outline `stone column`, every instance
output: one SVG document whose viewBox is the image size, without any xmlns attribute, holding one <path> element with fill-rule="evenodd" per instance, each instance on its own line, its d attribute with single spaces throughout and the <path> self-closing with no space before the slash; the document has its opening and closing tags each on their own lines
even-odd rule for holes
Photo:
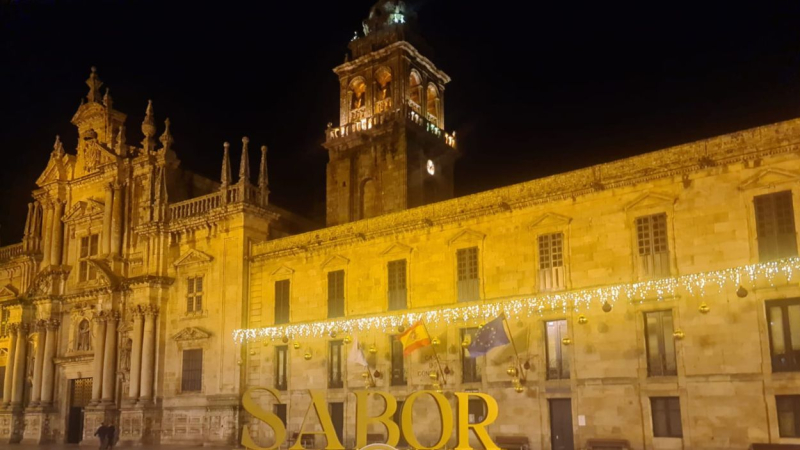
<svg viewBox="0 0 800 450">
<path fill-rule="evenodd" d="M 95 324 L 94 328 L 93 345 L 94 354 L 93 365 L 92 404 L 100 403 L 102 392 L 103 360 L 105 336 L 106 329 L 105 314 L 98 315 L 93 318 Z"/>
<path fill-rule="evenodd" d="M 27 324 L 20 324 L 17 330 L 17 339 L 14 360 L 12 387 L 12 391 L 11 406 L 21 406 L 22 402 L 25 379 L 27 348 L 27 334 L 28 328 Z"/>
<path fill-rule="evenodd" d="M 41 401 L 42 374 L 44 355 L 44 346 L 47 332 L 46 321 L 42 320 L 36 324 L 37 334 L 36 351 L 34 360 L 33 379 L 31 395 L 31 406 L 38 406 Z"/>
<path fill-rule="evenodd" d="M 44 348 L 42 381 L 41 402 L 45 405 L 49 405 L 53 403 L 54 381 L 54 364 L 53 360 L 55 356 L 56 345 L 56 335 L 60 322 L 56 319 L 51 319 L 46 323 L 47 333 Z"/>
<path fill-rule="evenodd" d="M 142 370 L 140 394 L 141 401 L 144 402 L 152 400 L 153 396 L 154 368 L 155 346 L 155 320 L 157 316 L 157 309 L 150 307 L 145 311 L 145 315 L 143 335 L 142 364 Z"/>
<path fill-rule="evenodd" d="M 113 188 L 111 184 L 107 184 L 105 187 L 105 199 L 103 220 L 102 239 L 102 253 L 107 256 L 110 252 L 112 212 L 113 192 Z"/>
<path fill-rule="evenodd" d="M 23 247 L 25 251 L 31 251 L 32 232 L 31 232 L 33 220 L 34 203 L 28 203 L 28 211 L 25 224 L 23 242 L 24 242 Z"/>
<path fill-rule="evenodd" d="M 63 244 L 63 232 L 62 219 L 64 207 L 64 201 L 56 200 L 54 205 L 52 221 L 52 233 L 50 249 L 51 252 L 50 263 L 54 265 L 61 265 L 62 250 Z"/>
<path fill-rule="evenodd" d="M 7 357 L 6 370 L 4 375 L 3 404 L 4 406 L 8 406 L 11 402 L 12 396 L 12 386 L 14 369 L 14 365 L 17 337 L 17 324 L 9 325 L 9 349 Z"/>
<path fill-rule="evenodd" d="M 138 400 L 140 392 L 142 361 L 143 318 L 141 310 L 138 307 L 133 310 L 133 337 L 131 353 L 130 373 L 129 398 L 134 400 Z"/>
<path fill-rule="evenodd" d="M 102 379 L 102 403 L 109 404 L 114 402 L 115 393 L 114 391 L 116 376 L 116 347 L 117 323 L 119 316 L 114 311 L 107 316 L 106 327 L 104 355 Z"/>
<path fill-rule="evenodd" d="M 121 255 L 122 233 L 122 229 L 123 223 L 122 219 L 123 211 L 123 201 L 122 188 L 120 184 L 116 183 L 114 184 L 111 233 L 111 252 L 115 255 Z"/>
<path fill-rule="evenodd" d="M 52 204 L 48 203 L 45 206 L 43 225 L 43 232 L 42 230 L 43 240 L 41 246 L 41 250 L 43 257 L 41 264 L 42 269 L 50 266 L 50 244 L 52 229 L 51 219 L 53 214 L 52 208 Z"/>
</svg>

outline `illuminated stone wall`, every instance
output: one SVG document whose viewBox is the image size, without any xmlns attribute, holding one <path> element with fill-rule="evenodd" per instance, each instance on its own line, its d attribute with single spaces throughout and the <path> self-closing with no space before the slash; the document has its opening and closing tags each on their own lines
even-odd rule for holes
<svg viewBox="0 0 800 450">
<path fill-rule="evenodd" d="M 797 224 L 800 122 L 795 120 L 729 135 L 462 198 L 255 245 L 250 269 L 249 328 L 273 326 L 274 281 L 291 280 L 291 324 L 324 322 L 327 312 L 327 272 L 344 269 L 347 316 L 387 314 L 387 262 L 408 259 L 408 306 L 422 310 L 456 304 L 456 250 L 476 245 L 479 249 L 481 298 L 488 301 L 537 296 L 537 236 L 560 231 L 565 235 L 566 292 L 606 285 L 635 283 L 646 279 L 637 262 L 635 218 L 665 212 L 667 216 L 670 273 L 672 277 L 759 263 L 752 198 L 763 193 L 792 190 Z M 747 448 L 751 442 L 792 442 L 778 437 L 775 394 L 800 393 L 797 377 L 791 373 L 772 374 L 764 301 L 800 296 L 797 284 L 779 276 L 771 282 L 759 278 L 744 299 L 736 296 L 736 285 L 712 286 L 703 297 L 682 292 L 659 300 L 655 294 L 636 301 L 616 300 L 610 313 L 603 312 L 599 305 L 577 311 L 545 308 L 543 313 L 508 319 L 521 359 L 530 363 L 525 391 L 517 394 L 505 370 L 515 362 L 511 345 L 478 358 L 482 382 L 461 384 L 460 327 L 478 325 L 491 317 L 454 324 L 428 323 L 429 331 L 442 341 L 436 348 L 442 365 L 449 367 L 444 392 L 475 389 L 497 397 L 501 416 L 489 429 L 493 436 L 528 436 L 532 448 L 550 447 L 549 398 L 571 398 L 576 445 L 583 445 L 591 438 L 627 439 L 634 448 Z M 289 338 L 289 385 L 281 400 L 289 404 L 289 436 L 298 431 L 309 403 L 305 389 L 325 389 L 329 400 L 346 404 L 345 447 L 354 443 L 354 390 L 364 389 L 363 368 L 345 363 L 346 381 L 343 389 L 327 389 L 327 346 L 330 336 Z M 397 329 L 348 333 L 362 342 L 372 369 L 383 373 L 375 388 L 391 392 L 400 400 L 414 391 L 432 388 L 428 373 L 436 369 L 426 348 L 406 358 L 408 387 L 390 387 L 390 336 Z M 648 377 L 643 312 L 673 309 L 674 329 L 684 331 L 685 338 L 677 341 L 677 376 Z M 566 380 L 546 380 L 545 320 L 567 319 L 572 376 Z M 247 343 L 246 385 L 274 386 L 275 346 L 284 344 L 278 339 Z M 653 438 L 649 397 L 679 396 L 682 414 L 683 438 Z M 432 404 L 421 406 L 416 411 L 419 437 L 433 443 L 439 432 Z M 698 311 L 702 301 L 711 309 L 706 314 Z M 260 440 L 270 433 L 261 428 Z M 589 322 L 577 323 L 582 314 Z"/>
</svg>

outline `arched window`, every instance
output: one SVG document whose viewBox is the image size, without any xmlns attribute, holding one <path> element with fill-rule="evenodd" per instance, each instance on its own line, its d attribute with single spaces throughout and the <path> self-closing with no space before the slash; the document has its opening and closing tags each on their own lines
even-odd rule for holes
<svg viewBox="0 0 800 450">
<path fill-rule="evenodd" d="M 359 120 L 364 117 L 364 109 L 366 101 L 366 83 L 363 77 L 357 77 L 351 81 L 349 86 L 350 108 L 350 122 L 354 122 Z"/>
<path fill-rule="evenodd" d="M 386 67 L 381 67 L 376 71 L 375 78 L 376 89 L 375 92 L 375 113 L 377 114 L 390 109 L 392 105 L 391 100 L 392 102 L 392 74 L 390 69 Z"/>
<path fill-rule="evenodd" d="M 412 109 L 421 114 L 421 78 L 418 72 L 414 70 L 412 70 L 409 77 L 409 90 L 408 99 Z"/>
<path fill-rule="evenodd" d="M 426 110 L 427 114 L 427 119 L 431 122 L 438 127 L 439 125 L 439 119 L 440 103 L 439 94 L 438 90 L 434 84 L 430 83 L 427 88 Z"/>
<path fill-rule="evenodd" d="M 77 330 L 77 334 L 75 342 L 75 351 L 88 351 L 92 350 L 91 341 L 91 325 L 88 319 L 83 319 L 79 324 Z"/>
<path fill-rule="evenodd" d="M 360 187 L 360 218 L 363 219 L 374 217 L 380 214 L 379 199 L 377 191 L 377 187 L 375 181 L 370 178 L 363 180 Z"/>
</svg>

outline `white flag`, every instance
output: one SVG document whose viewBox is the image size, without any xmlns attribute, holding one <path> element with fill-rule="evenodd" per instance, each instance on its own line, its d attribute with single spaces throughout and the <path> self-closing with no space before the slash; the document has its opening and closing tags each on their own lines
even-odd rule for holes
<svg viewBox="0 0 800 450">
<path fill-rule="evenodd" d="M 354 336 L 352 347 L 348 356 L 348 361 L 357 365 L 365 367 L 369 367 L 368 363 L 364 354 L 361 348 L 359 347 L 358 338 Z"/>
</svg>

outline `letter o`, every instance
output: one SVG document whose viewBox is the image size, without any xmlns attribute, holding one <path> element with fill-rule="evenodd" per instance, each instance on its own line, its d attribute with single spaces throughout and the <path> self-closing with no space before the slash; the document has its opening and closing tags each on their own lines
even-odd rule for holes
<svg viewBox="0 0 800 450">
<path fill-rule="evenodd" d="M 438 448 L 443 448 L 451 437 L 453 425 L 453 420 L 452 409 L 447 399 L 441 394 L 434 391 L 427 390 L 425 391 L 417 391 L 408 396 L 404 402 L 401 416 L 402 426 L 402 432 L 405 439 L 411 447 L 417 450 L 430 450 Z M 419 442 L 414 434 L 412 419 L 413 405 L 417 398 L 424 394 L 431 395 L 436 402 L 438 407 L 441 420 L 441 436 L 439 442 L 431 447 L 425 447 Z"/>
</svg>

